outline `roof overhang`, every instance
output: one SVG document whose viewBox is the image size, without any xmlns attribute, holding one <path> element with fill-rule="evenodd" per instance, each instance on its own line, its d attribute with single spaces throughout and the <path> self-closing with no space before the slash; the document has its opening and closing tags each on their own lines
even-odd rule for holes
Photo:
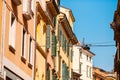
<svg viewBox="0 0 120 80">
<path fill-rule="evenodd" d="M 53 21 L 52 20 L 48 14 L 46 10 L 45 12 L 44 10 L 40 4 L 40 2 L 38 0 L 36 3 L 37 9 L 41 16 L 40 16 L 46 23 L 52 25 L 50 26 L 54 27 Z"/>
<path fill-rule="evenodd" d="M 67 35 L 70 39 L 70 41 L 71 41 L 73 45 L 78 43 L 78 41 L 74 33 L 73 32 L 68 20 L 65 14 L 64 13 L 60 13 L 62 14 L 59 14 L 59 21 L 65 31 Z"/>
<path fill-rule="evenodd" d="M 40 4 L 41 3 L 37 1 L 36 3 L 37 9 L 40 14 L 42 19 L 46 22 L 48 22 L 48 16 L 47 15 Z"/>
<path fill-rule="evenodd" d="M 51 13 L 53 16 L 57 16 L 59 14 L 59 10 L 56 2 L 54 1 L 56 0 L 46 0 L 47 6 L 51 12 Z"/>
</svg>

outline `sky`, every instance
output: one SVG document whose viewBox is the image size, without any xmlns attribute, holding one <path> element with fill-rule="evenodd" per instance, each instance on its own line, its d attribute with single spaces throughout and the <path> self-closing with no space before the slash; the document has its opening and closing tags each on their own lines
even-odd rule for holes
<svg viewBox="0 0 120 80">
<path fill-rule="evenodd" d="M 83 37 L 86 44 L 99 45 L 115 45 L 114 36 L 114 31 L 111 29 L 110 24 L 113 20 L 114 14 L 114 12 L 117 8 L 117 0 L 61 0 L 60 4 L 65 7 L 71 9 L 75 18 L 74 27 L 74 32 L 77 38 L 80 42 L 81 44 L 83 41 Z M 116 50 L 115 46 L 104 47 L 92 46 L 91 45 L 90 49 L 95 55 L 93 59 L 93 65 L 97 67 L 101 68 L 107 71 L 109 71 L 113 70 L 114 62 L 114 56 L 116 52 Z"/>
</svg>

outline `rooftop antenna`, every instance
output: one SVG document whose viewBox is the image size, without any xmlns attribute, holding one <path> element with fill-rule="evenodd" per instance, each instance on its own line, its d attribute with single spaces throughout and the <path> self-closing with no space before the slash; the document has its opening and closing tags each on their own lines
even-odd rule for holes
<svg viewBox="0 0 120 80">
<path fill-rule="evenodd" d="M 85 38 L 83 38 L 82 45 L 82 47 L 85 47 Z"/>
</svg>

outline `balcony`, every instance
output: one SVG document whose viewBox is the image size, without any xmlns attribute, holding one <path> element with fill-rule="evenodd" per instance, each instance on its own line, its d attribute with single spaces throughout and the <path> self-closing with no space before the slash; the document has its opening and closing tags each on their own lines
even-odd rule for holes
<svg viewBox="0 0 120 80">
<path fill-rule="evenodd" d="M 20 5 L 21 4 L 21 0 L 12 0 L 16 5 Z"/>
<path fill-rule="evenodd" d="M 54 1 L 56 0 L 46 0 L 47 6 L 53 16 L 57 16 L 55 15 L 59 14 L 59 10 L 56 2 Z"/>
<path fill-rule="evenodd" d="M 27 20 L 31 19 L 31 13 L 32 15 L 31 6 L 31 0 L 23 0 L 23 15 Z"/>
</svg>

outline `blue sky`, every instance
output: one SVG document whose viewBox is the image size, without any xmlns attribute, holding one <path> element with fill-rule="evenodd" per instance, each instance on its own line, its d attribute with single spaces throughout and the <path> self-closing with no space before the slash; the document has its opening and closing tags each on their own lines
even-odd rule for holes
<svg viewBox="0 0 120 80">
<path fill-rule="evenodd" d="M 61 0 L 61 5 L 63 6 L 71 9 L 75 18 L 74 29 L 74 31 L 79 41 L 82 42 L 84 37 L 85 39 L 85 43 L 87 44 L 91 44 L 95 45 L 96 44 L 100 44 L 100 43 L 104 45 L 104 44 L 107 45 L 115 44 L 114 39 L 113 41 L 114 35 L 113 31 L 110 27 L 110 23 L 113 21 L 114 11 L 116 10 L 117 4 L 117 0 Z M 94 58 L 94 63 L 93 61 L 94 66 L 95 66 L 99 67 L 108 71 L 111 71 L 113 68 L 113 55 L 115 54 L 116 50 L 117 49 L 113 46 L 109 47 L 91 47 L 91 51 L 96 54 Z"/>
</svg>

